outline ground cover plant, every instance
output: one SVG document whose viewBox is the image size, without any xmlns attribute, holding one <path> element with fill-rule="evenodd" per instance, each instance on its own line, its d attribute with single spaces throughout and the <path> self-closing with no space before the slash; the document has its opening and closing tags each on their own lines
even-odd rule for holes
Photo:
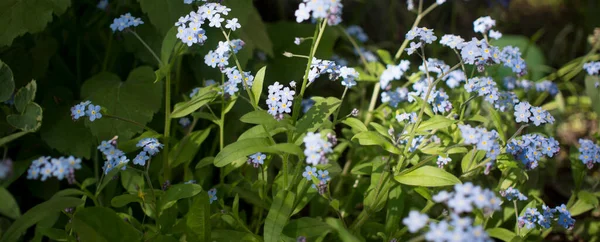
<svg viewBox="0 0 600 242">
<path fill-rule="evenodd" d="M 600 232 L 599 187 L 600 148 L 596 129 L 600 110 L 600 30 L 588 33 L 586 53 L 555 69 L 544 65 L 542 52 L 533 40 L 499 32 L 499 21 L 484 14 L 465 27 L 467 35 L 431 28 L 421 22 L 449 4 L 463 4 L 463 0 L 401 0 L 410 15 L 411 27 L 401 34 L 401 41 L 385 48 L 370 44 L 370 38 L 360 25 L 346 24 L 342 17 L 348 0 L 293 0 L 293 21 L 265 23 L 251 0 L 160 0 L 73 2 L 66 0 L 10 0 L 0 8 L 0 57 L 10 60 L 0 63 L 0 146 L 4 147 L 0 168 L 0 241 L 471 241 L 598 241 Z M 566 193 L 554 194 L 546 187 L 559 182 Z M 33 69 L 17 64 L 31 61 Z M 73 66 L 61 56 L 75 59 Z"/>
</svg>

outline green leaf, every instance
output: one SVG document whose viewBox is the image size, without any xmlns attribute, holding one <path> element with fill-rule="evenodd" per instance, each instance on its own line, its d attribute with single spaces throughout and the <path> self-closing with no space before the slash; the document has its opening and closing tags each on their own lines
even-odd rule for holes
<svg viewBox="0 0 600 242">
<path fill-rule="evenodd" d="M 209 198 L 207 193 L 202 192 L 198 197 L 196 197 L 186 217 L 186 223 L 189 229 L 195 233 L 200 241 L 210 241 L 211 235 L 211 224 L 210 217 L 211 215 Z"/>
<path fill-rule="evenodd" d="M 252 50 L 257 48 L 264 52 L 268 55 L 273 56 L 273 44 L 267 33 L 265 24 L 263 23 L 262 18 L 257 9 L 253 5 L 253 1 L 249 0 L 225 0 L 222 4 L 232 9 L 228 16 L 239 18 L 238 19 L 242 27 L 234 32 L 238 36 L 248 44 L 243 48 L 249 48 Z"/>
<path fill-rule="evenodd" d="M 144 178 L 142 174 L 132 169 L 121 170 L 121 183 L 123 187 L 127 191 L 130 193 L 137 193 L 137 191 L 144 188 Z"/>
<path fill-rule="evenodd" d="M 538 46 L 525 36 L 511 35 L 504 35 L 503 37 L 497 40 L 491 41 L 492 45 L 497 46 L 501 48 L 507 46 L 511 46 L 518 47 L 522 51 L 523 51 L 522 55 L 524 58 L 531 76 L 530 80 L 537 80 L 541 79 L 544 75 L 546 71 L 544 67 L 545 65 L 545 58 L 543 52 L 539 46 Z M 504 67 L 499 71 L 501 76 L 514 75 L 509 69 Z"/>
<path fill-rule="evenodd" d="M 239 140 L 231 144 L 227 145 L 224 149 L 219 152 L 215 158 L 214 165 L 218 167 L 223 167 L 231 163 L 236 160 L 243 158 L 258 152 L 269 153 L 277 153 L 275 154 L 287 153 L 295 155 L 299 157 L 303 157 L 303 151 L 297 146 L 293 144 L 286 143 L 282 144 L 277 144 L 271 145 L 269 139 L 263 138 L 251 138 L 249 139 Z"/>
<path fill-rule="evenodd" d="M 363 123 L 363 122 L 355 118 L 349 117 L 351 118 L 347 118 L 341 122 L 349 126 L 353 129 L 358 130 L 356 131 L 360 132 L 368 131 L 368 129 Z"/>
<path fill-rule="evenodd" d="M 0 146 L 3 146 L 8 143 L 14 140 L 19 138 L 24 135 L 30 133 L 28 132 L 22 131 L 17 133 L 16 133 L 0 138 Z"/>
<path fill-rule="evenodd" d="M 423 166 L 405 174 L 402 174 L 394 177 L 396 181 L 397 181 L 403 184 L 414 186 L 436 187 L 445 186 L 449 186 L 461 183 L 461 181 L 453 175 L 439 168 L 431 166 Z"/>
<path fill-rule="evenodd" d="M 212 164 L 214 163 L 214 157 L 205 157 L 201 159 L 196 166 L 195 169 L 199 169 Z"/>
<path fill-rule="evenodd" d="M 144 125 L 151 121 L 154 114 L 160 110 L 163 96 L 163 85 L 153 83 L 155 78 L 153 70 L 147 66 L 143 66 L 135 69 L 130 73 L 126 82 L 121 82 L 119 77 L 114 74 L 105 72 L 96 75 L 86 81 L 81 88 L 81 96 L 86 97 L 95 105 L 100 105 L 104 114 L 108 114 L 131 120 Z M 136 134 L 142 132 L 143 128 L 137 125 L 119 120 L 108 118 L 106 116 L 91 123 L 87 123 L 94 135 L 100 140 L 107 140 L 117 135 L 121 139 L 128 140 Z"/>
<path fill-rule="evenodd" d="M 3 187 L 0 187 L 0 201 L 2 201 L 0 205 L 0 214 L 1 214 L 5 216 L 14 220 L 21 216 L 21 213 L 18 205 L 11 193 Z"/>
<path fill-rule="evenodd" d="M 389 198 L 387 203 L 386 214 L 385 230 L 386 234 L 390 234 L 397 230 L 399 227 L 404 209 L 404 198 L 402 195 L 402 188 L 400 185 L 396 185 L 390 190 L 389 194 Z"/>
<path fill-rule="evenodd" d="M 177 184 L 170 187 L 160 198 L 160 207 L 159 207 L 161 211 L 171 207 L 171 206 L 175 205 L 176 202 L 181 199 L 192 197 L 196 195 L 202 191 L 202 187 L 197 184 Z"/>
<path fill-rule="evenodd" d="M 17 241 L 20 236 L 25 233 L 28 228 L 36 224 L 40 221 L 65 209 L 66 208 L 80 206 L 84 201 L 78 198 L 66 197 L 57 197 L 37 205 L 30 209 L 13 223 L 3 234 L 2 239 L 0 239 L 0 242 L 10 242 Z"/>
<path fill-rule="evenodd" d="M 208 136 L 211 130 L 210 126 L 209 128 L 192 132 L 187 135 L 178 143 L 171 149 L 170 155 L 170 159 L 171 167 L 175 167 L 181 164 L 191 162 L 194 157 L 199 150 L 201 145 Z"/>
<path fill-rule="evenodd" d="M 358 242 L 362 241 L 360 240 L 353 235 L 350 231 L 348 231 L 343 224 L 343 222 L 338 219 L 329 217 L 330 218 L 326 218 L 326 223 L 330 225 L 333 229 L 337 231 L 339 237 L 340 237 L 341 241 L 348 242 Z"/>
<path fill-rule="evenodd" d="M 15 95 L 14 102 L 16 110 L 21 113 L 25 112 L 25 108 L 28 107 L 29 104 L 34 101 L 36 94 L 37 88 L 37 84 L 35 80 L 33 80 L 25 86 L 19 89 Z"/>
<path fill-rule="evenodd" d="M 52 240 L 53 241 L 68 241 L 68 239 L 72 239 L 67 233 L 65 230 L 53 228 L 41 227 L 36 227 L 36 231 Z"/>
<path fill-rule="evenodd" d="M 599 205 L 599 201 L 597 197 L 593 194 L 587 191 L 580 191 L 577 195 L 577 197 L 587 203 L 595 206 L 595 207 Z"/>
<path fill-rule="evenodd" d="M 266 66 L 263 66 L 256 74 L 251 88 L 254 98 L 255 105 L 258 105 L 261 97 L 263 86 L 266 70 Z"/>
<path fill-rule="evenodd" d="M 131 194 L 125 194 L 117 196 L 116 196 L 111 199 L 111 206 L 117 208 L 123 207 L 131 203 L 143 203 L 142 199 L 139 197 L 135 195 Z"/>
<path fill-rule="evenodd" d="M 595 207 L 594 205 L 590 204 L 585 201 L 581 199 L 579 199 L 569 208 L 569 212 L 570 212 L 572 216 L 577 216 L 591 210 Z"/>
<path fill-rule="evenodd" d="M 265 242 L 279 242 L 284 228 L 288 221 L 294 206 L 295 194 L 290 191 L 282 190 L 277 193 L 269 210 L 269 212 L 266 218 L 264 228 L 264 236 Z"/>
<path fill-rule="evenodd" d="M 503 228 L 489 228 L 491 229 L 487 229 L 486 231 L 490 237 L 498 239 L 504 241 L 510 241 L 517 236 L 515 233 L 507 229 Z"/>
<path fill-rule="evenodd" d="M 378 55 L 383 62 L 388 65 L 393 65 L 394 63 L 394 62 L 389 52 L 385 50 L 381 49 L 378 49 L 377 52 Z"/>
<path fill-rule="evenodd" d="M 90 207 L 77 211 L 72 219 L 71 227 L 81 241 L 88 241 L 92 242 L 96 241 L 101 242 L 126 241 L 141 241 L 142 237 L 142 233 L 135 229 L 134 227 L 127 223 L 112 210 L 104 207 Z"/>
<path fill-rule="evenodd" d="M 600 94 L 599 89 L 595 87 L 595 83 L 600 82 L 600 77 L 596 76 L 589 76 L 589 75 L 585 77 L 585 90 L 587 95 L 591 100 L 591 104 L 593 109 L 597 115 L 600 115 Z"/>
<path fill-rule="evenodd" d="M 191 5 L 187 5 L 182 2 L 184 1 L 175 1 L 153 0 L 137 0 L 140 4 L 142 11 L 147 14 L 151 22 L 159 31 L 163 35 L 167 34 L 179 17 L 183 16 L 190 13 L 192 9 Z"/>
<path fill-rule="evenodd" d="M 12 97 L 15 87 L 14 79 L 13 74 L 9 66 L 4 63 L 0 60 L 0 102 L 4 102 L 8 100 Z"/>
<path fill-rule="evenodd" d="M 246 113 L 240 119 L 241 122 L 252 124 L 264 125 L 269 127 L 273 127 L 277 126 L 279 121 L 278 121 L 270 114 L 267 111 L 263 110 L 257 110 Z"/>
<path fill-rule="evenodd" d="M 427 120 L 422 122 L 416 130 L 416 132 L 421 132 L 428 131 L 436 129 L 441 129 L 449 127 L 457 121 L 445 117 L 440 115 L 436 115 Z"/>
<path fill-rule="evenodd" d="M 11 45 L 12 41 L 16 38 L 27 33 L 35 33 L 43 31 L 47 24 L 52 21 L 53 15 L 59 15 L 65 12 L 72 2 L 69 0 L 4 0 L 0 2 L 0 47 Z"/>
<path fill-rule="evenodd" d="M 186 102 L 177 103 L 174 108 L 171 114 L 171 118 L 179 118 L 184 117 L 190 114 L 195 112 L 203 106 L 214 100 L 218 95 L 217 91 L 210 87 L 200 88 L 199 92 L 190 100 Z"/>
<path fill-rule="evenodd" d="M 7 122 L 14 127 L 22 130 L 28 132 L 35 132 L 41 127 L 42 123 L 42 108 L 36 103 L 30 102 L 22 114 L 12 114 L 7 116 Z"/>
<path fill-rule="evenodd" d="M 268 126 L 267 125 L 266 130 L 268 130 L 268 135 L 263 126 L 264 125 L 257 125 L 245 131 L 239 136 L 238 140 L 242 140 L 252 138 L 266 138 L 271 137 L 277 134 L 282 133 L 287 131 L 288 130 L 284 127 L 273 128 Z"/>
<path fill-rule="evenodd" d="M 313 132 L 320 128 L 332 113 L 340 106 L 341 102 L 339 99 L 333 97 L 323 98 L 317 97 L 312 98 L 316 102 L 304 115 L 296 124 L 296 134 L 303 134 L 307 132 Z"/>
<path fill-rule="evenodd" d="M 213 230 L 211 233 L 211 240 L 213 241 L 226 242 L 238 242 L 242 241 L 247 242 L 259 242 L 263 240 L 259 237 L 251 233 L 242 232 L 233 230 Z"/>
<path fill-rule="evenodd" d="M 357 139 L 360 145 L 375 145 L 380 146 L 385 149 L 385 150 L 394 154 L 401 154 L 402 152 L 399 148 L 393 145 L 390 140 L 386 138 L 381 136 L 381 135 L 374 131 L 365 131 L 367 132 L 362 132 L 355 135 L 352 139 L 353 140 Z"/>
<path fill-rule="evenodd" d="M 505 133 L 504 129 L 505 125 L 503 123 L 501 115 L 496 109 L 490 106 L 489 106 L 488 110 L 490 113 L 492 117 L 492 121 L 497 130 L 501 140 L 502 140 L 505 145 L 507 142 L 506 134 Z"/>
<path fill-rule="evenodd" d="M 486 152 L 484 151 L 478 151 L 478 150 L 474 148 L 462 157 L 461 166 L 462 173 L 465 173 L 469 171 L 475 167 L 485 156 Z"/>
<path fill-rule="evenodd" d="M 178 27 L 176 26 L 172 26 L 165 36 L 162 42 L 161 51 L 161 60 L 164 65 L 168 65 L 172 54 L 174 50 L 174 48 L 178 42 L 178 38 L 176 37 L 178 29 Z"/>
<path fill-rule="evenodd" d="M 332 228 L 326 223 L 318 219 L 310 217 L 304 217 L 290 221 L 284 228 L 283 233 L 288 236 L 294 238 L 301 236 L 308 238 L 310 238 L 324 235 L 332 231 Z"/>
</svg>

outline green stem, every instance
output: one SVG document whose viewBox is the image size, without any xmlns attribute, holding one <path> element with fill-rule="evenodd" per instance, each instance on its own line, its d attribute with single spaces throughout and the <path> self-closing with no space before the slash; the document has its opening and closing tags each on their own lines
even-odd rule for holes
<svg viewBox="0 0 600 242">
<path fill-rule="evenodd" d="M 147 131 L 149 131 L 153 132 L 158 133 L 158 132 L 140 123 L 136 122 L 136 121 L 121 117 L 107 114 L 103 114 L 103 117 L 115 119 L 121 121 L 127 122 L 138 126 L 146 130 Z"/>
<path fill-rule="evenodd" d="M 149 175 L 149 169 L 151 164 L 151 160 L 153 159 L 150 159 L 149 158 L 148 163 L 144 172 L 144 175 L 150 188 L 151 192 L 152 199 L 154 206 L 154 210 L 155 220 L 158 225 L 158 208 L 156 202 L 156 198 L 153 187 L 152 182 Z M 142 188 L 141 188 L 139 189 L 144 189 Z"/>
<path fill-rule="evenodd" d="M 165 90 L 165 116 L 164 133 L 163 137 L 164 141 L 163 160 L 163 167 L 164 177 L 165 181 L 170 179 L 170 172 L 169 155 L 170 141 L 171 119 L 171 78 L 170 67 L 167 67 L 166 75 Z"/>
<path fill-rule="evenodd" d="M 513 200 L 514 209 L 515 211 L 515 215 L 516 221 L 515 221 L 517 229 L 517 235 L 520 236 L 521 236 L 521 233 L 519 223 L 518 225 L 519 221 L 518 210 L 517 201 L 515 200 Z"/>
<path fill-rule="evenodd" d="M 347 93 L 348 89 L 348 87 L 345 87 L 344 91 L 341 97 L 341 101 L 340 105 L 336 111 L 334 115 L 333 124 L 334 127 L 338 119 L 339 113 L 342 107 L 344 99 Z"/>
<path fill-rule="evenodd" d="M 162 67 L 164 64 L 157 55 L 149 46 L 135 31 L 129 30 L 129 32 L 133 34 L 144 46 L 152 55 L 156 60 L 159 66 Z"/>
</svg>

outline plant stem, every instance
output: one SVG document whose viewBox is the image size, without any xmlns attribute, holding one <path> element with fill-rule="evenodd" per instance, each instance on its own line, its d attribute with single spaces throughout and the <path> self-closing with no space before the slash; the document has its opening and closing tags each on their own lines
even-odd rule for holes
<svg viewBox="0 0 600 242">
<path fill-rule="evenodd" d="M 517 235 L 520 236 L 521 236 L 521 234 L 520 227 L 518 223 L 519 223 L 519 219 L 518 212 L 517 201 L 515 200 L 513 200 L 513 202 L 515 213 L 516 222 L 514 223 L 516 223 L 517 231 Z"/>
<path fill-rule="evenodd" d="M 171 116 L 171 78 L 170 67 L 168 67 L 166 73 L 167 73 L 166 77 L 165 88 L 165 116 L 164 133 L 163 137 L 164 141 L 163 160 L 163 167 L 164 177 L 165 181 L 169 180 L 170 178 L 169 151 L 170 145 L 170 139 L 171 119 L 170 114 Z"/>
<path fill-rule="evenodd" d="M 334 115 L 333 124 L 334 127 L 338 119 L 339 113 L 342 107 L 344 99 L 347 93 L 348 89 L 348 87 L 345 87 L 343 94 L 342 93 L 340 105 L 336 111 Z"/>
<path fill-rule="evenodd" d="M 149 46 L 135 31 L 129 30 L 129 32 L 133 34 L 144 46 L 152 55 L 157 61 L 159 67 L 162 67 L 164 64 L 157 55 Z"/>
<path fill-rule="evenodd" d="M 154 191 L 154 190 L 149 174 L 149 169 L 151 164 L 151 160 L 153 159 L 148 159 L 148 163 L 144 172 L 144 175 L 150 188 L 151 192 L 152 200 L 154 205 L 154 209 L 155 221 L 158 226 L 158 218 L 159 216 L 158 211 L 158 207 L 156 201 L 156 197 Z"/>
</svg>

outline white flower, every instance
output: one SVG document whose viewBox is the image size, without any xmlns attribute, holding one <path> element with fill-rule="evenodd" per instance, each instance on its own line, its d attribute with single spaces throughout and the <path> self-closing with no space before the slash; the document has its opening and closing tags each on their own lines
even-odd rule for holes
<svg viewBox="0 0 600 242">
<path fill-rule="evenodd" d="M 296 20 L 299 24 L 300 23 L 310 18 L 310 9 L 306 7 L 306 4 L 302 3 L 299 5 L 299 9 L 295 11 Z"/>
<path fill-rule="evenodd" d="M 490 30 L 489 33 L 489 37 L 497 40 L 501 38 L 502 37 L 502 33 L 498 32 L 500 31 Z"/>
<path fill-rule="evenodd" d="M 221 26 L 221 24 L 224 20 L 225 19 L 220 17 L 222 16 L 219 14 L 215 14 L 210 20 L 209 27 L 213 27 L 220 28 Z"/>
<path fill-rule="evenodd" d="M 241 28 L 241 26 L 238 22 L 238 19 L 236 18 L 234 18 L 230 20 L 227 20 L 227 24 L 226 24 L 225 28 L 230 29 L 233 31 L 234 31 L 239 28 Z"/>
<path fill-rule="evenodd" d="M 409 214 L 409 216 L 403 219 L 403 224 L 407 226 L 409 232 L 414 233 L 425 226 L 427 224 L 429 217 L 426 215 L 413 210 Z"/>
</svg>

